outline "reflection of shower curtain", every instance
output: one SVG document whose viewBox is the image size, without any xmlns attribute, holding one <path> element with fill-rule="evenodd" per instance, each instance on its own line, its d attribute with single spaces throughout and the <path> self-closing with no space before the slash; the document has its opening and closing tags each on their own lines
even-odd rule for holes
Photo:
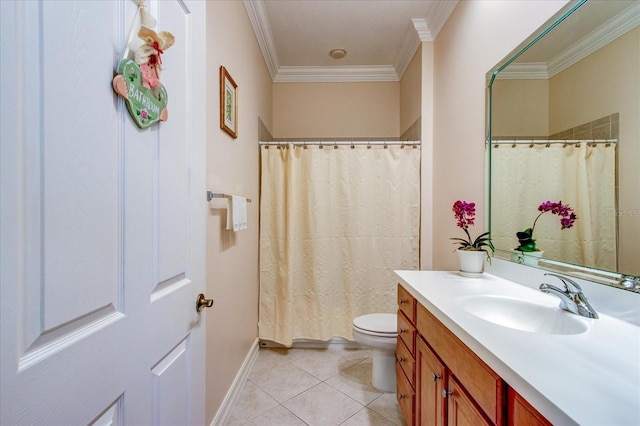
<svg viewBox="0 0 640 426">
<path fill-rule="evenodd" d="M 260 273 L 259 338 L 291 346 L 293 339 L 328 340 L 335 336 L 352 339 L 351 326 L 353 317 L 372 312 L 396 312 L 396 280 L 393 269 L 415 269 L 419 267 L 419 178 L 420 150 L 395 145 L 366 147 L 357 145 L 353 148 L 346 146 L 303 149 L 299 146 L 283 149 L 261 147 Z"/>
<path fill-rule="evenodd" d="M 515 233 L 531 226 L 538 213 L 537 208 L 544 201 L 561 201 L 575 209 L 578 218 L 573 228 L 561 230 L 559 218 L 548 212 L 538 220 L 534 232 L 534 238 L 539 249 L 544 250 L 544 258 L 616 271 L 615 165 L 615 144 L 597 144 L 590 146 L 583 142 L 580 146 L 556 144 L 547 147 L 543 144 L 537 144 L 531 147 L 527 144 L 501 145 L 497 148 L 492 148 L 491 221 L 492 238 L 495 245 L 501 248 L 514 248 L 518 245 Z"/>
</svg>

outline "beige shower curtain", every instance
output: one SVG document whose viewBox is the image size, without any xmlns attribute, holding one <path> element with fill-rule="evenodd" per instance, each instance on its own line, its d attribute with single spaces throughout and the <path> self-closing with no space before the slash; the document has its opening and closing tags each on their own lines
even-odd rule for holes
<svg viewBox="0 0 640 426">
<path fill-rule="evenodd" d="M 492 240 L 498 248 L 515 248 L 518 244 L 515 233 L 530 227 L 538 213 L 537 208 L 544 201 L 560 201 L 573 207 L 578 217 L 573 228 L 561 230 L 559 217 L 546 212 L 537 223 L 533 234 L 538 248 L 544 251 L 544 258 L 616 271 L 615 165 L 615 154 L 616 144 L 588 144 L 583 142 L 578 145 L 553 144 L 548 147 L 543 144 L 536 144 L 531 147 L 527 144 L 508 145 L 504 144 L 492 148 L 491 223 Z"/>
<path fill-rule="evenodd" d="M 333 336 L 352 340 L 351 326 L 353 318 L 367 313 L 396 311 L 396 279 L 393 273 L 394 269 L 415 269 L 419 268 L 420 149 L 396 145 L 348 146 L 303 147 L 290 145 L 280 149 L 261 147 L 260 260 L 259 338 L 289 346 L 297 339 L 330 340 Z"/>
</svg>

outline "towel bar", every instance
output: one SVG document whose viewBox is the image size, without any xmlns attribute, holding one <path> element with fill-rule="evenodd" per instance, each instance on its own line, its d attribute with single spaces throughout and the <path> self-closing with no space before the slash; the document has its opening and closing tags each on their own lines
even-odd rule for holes
<svg viewBox="0 0 640 426">
<path fill-rule="evenodd" d="M 210 201 L 214 198 L 224 198 L 231 199 L 232 196 L 230 194 L 220 193 L 215 193 L 211 191 L 207 191 L 207 201 Z M 249 198 L 245 198 L 248 203 L 252 202 L 253 201 Z"/>
</svg>

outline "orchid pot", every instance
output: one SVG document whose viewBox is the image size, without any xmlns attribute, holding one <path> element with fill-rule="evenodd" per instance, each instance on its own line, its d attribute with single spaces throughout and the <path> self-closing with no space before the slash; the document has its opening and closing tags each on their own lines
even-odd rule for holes
<svg viewBox="0 0 640 426">
<path fill-rule="evenodd" d="M 544 252 L 543 250 L 539 250 L 530 252 L 525 252 L 518 250 L 511 250 L 511 261 L 520 264 L 531 266 L 537 266 L 539 261 L 542 257 Z"/>
<path fill-rule="evenodd" d="M 490 255 L 494 252 L 494 247 L 491 241 L 489 232 L 482 233 L 474 241 L 469 232 L 469 227 L 474 224 L 475 216 L 475 203 L 469 203 L 459 200 L 454 203 L 452 210 L 457 221 L 457 226 L 465 232 L 467 238 L 451 238 L 459 247 L 457 250 L 460 266 L 460 272 L 463 274 L 478 274 L 483 272 L 484 262 L 485 256 L 488 262 L 492 261 Z"/>
<path fill-rule="evenodd" d="M 484 250 L 480 251 L 472 250 L 457 249 L 459 259 L 460 271 L 464 273 L 468 273 L 473 274 L 482 273 L 484 268 L 484 260 L 487 254 Z"/>
</svg>

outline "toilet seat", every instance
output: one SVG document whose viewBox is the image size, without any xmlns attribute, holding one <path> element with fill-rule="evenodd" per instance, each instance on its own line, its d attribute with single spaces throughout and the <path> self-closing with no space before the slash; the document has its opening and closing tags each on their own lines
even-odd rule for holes
<svg viewBox="0 0 640 426">
<path fill-rule="evenodd" d="M 370 314 L 359 316 L 353 320 L 353 328 L 364 334 L 381 337 L 396 338 L 398 334 L 397 325 L 397 314 L 375 313 L 377 314 Z"/>
</svg>

